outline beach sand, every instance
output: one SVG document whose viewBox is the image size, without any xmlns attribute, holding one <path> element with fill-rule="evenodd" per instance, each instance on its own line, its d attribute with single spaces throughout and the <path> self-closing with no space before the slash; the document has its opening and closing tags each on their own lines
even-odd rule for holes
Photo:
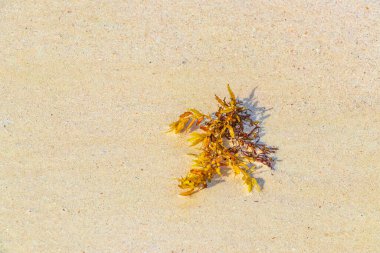
<svg viewBox="0 0 380 253">
<path fill-rule="evenodd" d="M 37 252 L 104 253 L 133 252 L 380 252 L 380 84 L 380 1 L 222 1 L 213 3 L 209 1 L 14 1 L 0 1 L 0 249 L 0 253 Z M 264 185 L 263 191 L 248 193 L 239 176 L 229 175 L 225 180 L 189 197 L 180 197 L 175 178 L 186 174 L 191 163 L 186 137 L 165 133 L 168 124 L 187 108 L 194 107 L 208 113 L 217 109 L 213 95 L 227 96 L 226 83 L 231 85 L 238 97 L 247 98 L 254 91 L 258 105 L 270 109 L 264 123 L 266 144 L 278 146 L 276 172 L 263 168 L 259 176 Z"/>
</svg>

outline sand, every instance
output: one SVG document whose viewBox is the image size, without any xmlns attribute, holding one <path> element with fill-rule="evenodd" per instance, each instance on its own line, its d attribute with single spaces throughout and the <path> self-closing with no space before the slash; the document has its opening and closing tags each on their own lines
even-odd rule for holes
<svg viewBox="0 0 380 253">
<path fill-rule="evenodd" d="M 380 150 L 380 3 L 375 1 L 164 1 L 0 1 L 0 253 L 37 252 L 103 253 L 110 252 L 380 252 Z M 230 83 L 239 98 L 247 98 L 253 90 L 259 105 L 270 109 L 264 123 L 266 144 L 279 146 L 275 173 L 265 169 L 258 175 L 264 184 L 264 191 L 248 193 L 240 178 L 231 175 L 221 182 L 190 197 L 180 197 L 174 178 L 185 175 L 191 163 L 185 137 L 164 133 L 168 124 L 189 107 L 195 107 L 205 112 L 212 112 L 216 107 L 213 95 L 227 96 L 226 83 Z"/>
</svg>

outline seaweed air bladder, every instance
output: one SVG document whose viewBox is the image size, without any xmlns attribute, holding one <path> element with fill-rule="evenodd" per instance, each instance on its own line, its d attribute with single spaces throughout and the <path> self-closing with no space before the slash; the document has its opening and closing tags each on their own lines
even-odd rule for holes
<svg viewBox="0 0 380 253">
<path fill-rule="evenodd" d="M 190 145 L 199 147 L 200 152 L 197 154 L 189 154 L 194 156 L 193 163 L 190 170 L 185 176 L 178 179 L 179 183 L 179 187 L 184 190 L 180 194 L 186 196 L 194 193 L 205 188 L 216 176 L 223 177 L 222 171 L 232 170 L 237 175 L 242 175 L 242 180 L 247 186 L 249 193 L 253 188 L 260 192 L 261 188 L 254 175 L 258 164 L 263 164 L 273 169 L 274 163 L 273 155 L 278 148 L 267 146 L 260 141 L 260 126 L 261 122 L 253 119 L 251 110 L 243 106 L 243 101 L 237 98 L 228 84 L 227 86 L 230 98 L 230 100 L 222 99 L 215 94 L 215 98 L 218 104 L 218 110 L 210 114 L 205 114 L 195 109 L 190 109 L 179 116 L 178 120 L 170 124 L 169 131 L 177 134 L 192 132 L 189 139 Z"/>
</svg>

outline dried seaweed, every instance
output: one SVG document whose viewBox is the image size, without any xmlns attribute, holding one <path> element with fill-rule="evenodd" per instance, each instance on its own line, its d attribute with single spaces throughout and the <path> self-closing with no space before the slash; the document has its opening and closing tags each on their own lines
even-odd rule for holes
<svg viewBox="0 0 380 253">
<path fill-rule="evenodd" d="M 260 121 L 252 119 L 252 112 L 243 105 L 243 101 L 238 100 L 228 84 L 227 86 L 230 97 L 230 100 L 222 99 L 216 95 L 214 96 L 218 103 L 218 109 L 215 113 L 209 114 L 205 114 L 195 109 L 190 109 L 179 116 L 178 120 L 170 124 L 170 131 L 177 133 L 187 132 L 191 132 L 189 140 L 191 146 L 200 146 L 200 154 L 189 154 L 194 156 L 193 164 L 186 176 L 178 179 L 180 188 L 184 190 L 180 195 L 190 195 L 206 187 L 216 175 L 222 177 L 222 170 L 232 170 L 236 175 L 241 174 L 244 182 L 247 186 L 249 192 L 253 189 L 260 191 L 261 188 L 254 176 L 258 163 L 263 164 L 273 169 L 274 163 L 273 155 L 278 148 L 267 146 L 260 141 Z"/>
</svg>

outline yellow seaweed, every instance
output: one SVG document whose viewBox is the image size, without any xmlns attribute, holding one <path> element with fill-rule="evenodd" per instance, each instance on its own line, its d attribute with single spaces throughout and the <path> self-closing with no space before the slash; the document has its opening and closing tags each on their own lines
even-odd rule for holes
<svg viewBox="0 0 380 253">
<path fill-rule="evenodd" d="M 190 135 L 188 140 L 191 146 L 195 146 L 200 145 L 200 154 L 189 154 L 195 157 L 192 168 L 186 176 L 178 179 L 180 189 L 186 190 L 179 195 L 187 196 L 206 188 L 208 183 L 216 176 L 223 176 L 222 171 L 230 169 L 237 175 L 242 174 L 243 181 L 247 186 L 249 192 L 253 189 L 262 190 L 254 176 L 255 168 L 255 163 L 260 163 L 268 166 L 273 169 L 273 160 L 272 156 L 278 148 L 267 146 L 261 143 L 259 137 L 260 122 L 251 119 L 250 110 L 242 105 L 242 101 L 237 99 L 229 84 L 227 86 L 228 92 L 230 96 L 230 102 L 215 95 L 215 98 L 219 105 L 218 110 L 211 114 L 204 114 L 196 109 L 192 108 L 180 115 L 178 120 L 169 125 L 169 130 L 178 133 L 197 130 Z M 247 125 L 254 129 L 247 132 Z"/>
</svg>

